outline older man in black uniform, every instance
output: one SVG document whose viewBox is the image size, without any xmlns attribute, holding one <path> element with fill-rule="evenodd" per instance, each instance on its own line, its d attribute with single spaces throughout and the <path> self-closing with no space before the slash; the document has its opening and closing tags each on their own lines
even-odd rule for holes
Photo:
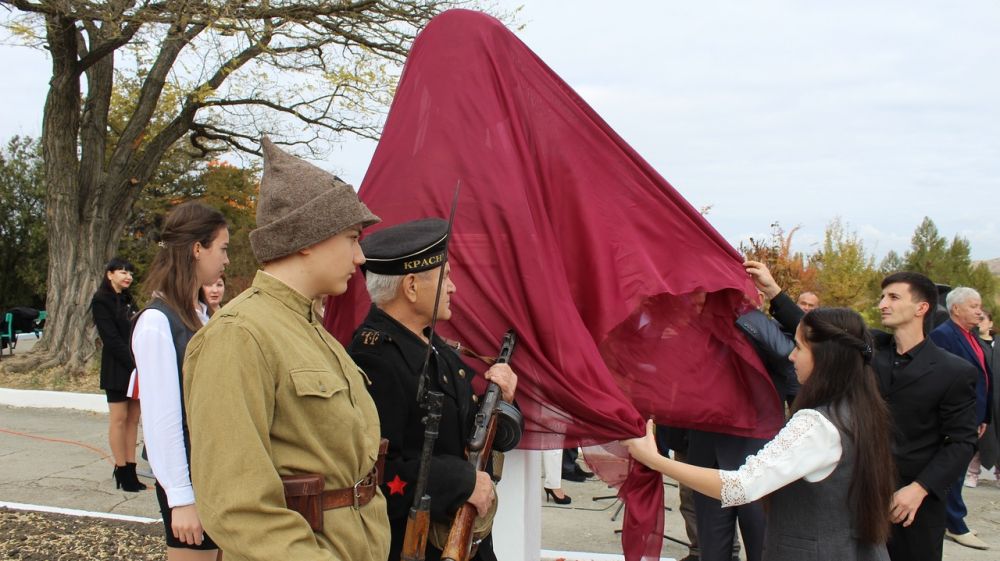
<svg viewBox="0 0 1000 561">
<path fill-rule="evenodd" d="M 365 270 L 367 286 L 374 305 L 356 332 L 348 352 L 371 380 L 370 391 L 380 415 L 382 436 L 389 440 L 383 491 L 386 498 L 391 530 L 390 561 L 400 558 L 408 511 L 412 503 L 424 438 L 423 411 L 415 398 L 428 344 L 428 329 L 432 319 L 441 266 L 445 268 L 437 319 L 445 322 L 451 317 L 450 302 L 455 291 L 446 254 L 447 222 L 432 218 L 405 223 L 378 231 L 360 242 L 367 259 Z M 447 526 L 458 509 L 468 501 L 483 515 L 495 504 L 495 488 L 490 474 L 477 470 L 465 459 L 464 450 L 470 436 L 479 398 L 475 395 L 471 383 L 476 374 L 445 341 L 435 336 L 429 368 L 429 390 L 445 394 L 438 438 L 434 449 L 426 492 L 431 496 L 431 516 L 433 523 Z M 507 364 L 496 364 L 483 375 L 500 387 L 504 402 L 513 402 L 517 377 Z M 490 535 L 481 540 L 474 558 L 483 561 L 496 560 Z M 441 550 L 429 542 L 425 559 L 440 560 Z"/>
</svg>

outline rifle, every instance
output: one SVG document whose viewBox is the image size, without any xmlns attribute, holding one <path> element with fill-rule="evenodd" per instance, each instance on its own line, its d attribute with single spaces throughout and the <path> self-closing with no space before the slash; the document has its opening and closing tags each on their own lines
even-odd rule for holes
<svg viewBox="0 0 1000 561">
<path fill-rule="evenodd" d="M 401 556 L 402 561 L 424 561 L 430 522 L 430 507 L 431 497 L 425 493 L 434 445 L 437 439 L 442 407 L 443 394 L 439 392 L 427 391 L 425 398 L 427 413 L 423 420 L 425 427 L 424 436 L 419 473 L 415 488 L 415 499 L 414 504 L 409 511 L 402 549 Z"/>
<path fill-rule="evenodd" d="M 437 439 L 444 394 L 428 390 L 429 380 L 428 370 L 433 348 L 438 309 L 445 275 L 445 266 L 441 265 L 438 276 L 437 287 L 431 321 L 427 333 L 428 343 L 418 384 L 417 401 L 427 413 L 423 419 L 425 427 L 419 472 L 415 488 L 414 502 L 409 511 L 401 555 L 402 561 L 424 561 L 430 523 L 430 507 L 431 497 L 425 493 L 429 475 L 432 454 Z M 460 187 L 460 181 L 456 186 L 450 213 L 444 250 L 446 257 L 454 223 Z"/>
<path fill-rule="evenodd" d="M 496 433 L 498 407 L 502 397 L 500 387 L 495 383 L 491 382 L 488 387 L 481 407 L 475 418 L 474 429 L 467 446 L 468 461 L 479 471 L 485 471 L 490 460 L 494 437 Z M 453 522 L 441 557 L 442 561 L 468 561 L 471 551 L 473 525 L 478 515 L 476 507 L 466 502 L 458 511 Z M 516 339 L 514 331 L 510 330 L 504 336 L 496 363 L 508 363 L 515 347 Z"/>
</svg>

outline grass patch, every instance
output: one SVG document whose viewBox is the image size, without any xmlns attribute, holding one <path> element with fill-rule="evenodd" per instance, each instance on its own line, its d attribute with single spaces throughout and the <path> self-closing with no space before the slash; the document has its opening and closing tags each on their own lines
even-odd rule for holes
<svg viewBox="0 0 1000 561">
<path fill-rule="evenodd" d="M 33 370 L 14 373 L 6 371 L 0 371 L 0 386 L 13 389 L 22 389 L 45 390 L 87 393 L 104 393 L 99 387 L 99 364 L 96 368 L 92 367 L 82 374 L 73 375 L 67 373 L 65 369 L 59 368 L 53 368 L 42 370 Z"/>
</svg>

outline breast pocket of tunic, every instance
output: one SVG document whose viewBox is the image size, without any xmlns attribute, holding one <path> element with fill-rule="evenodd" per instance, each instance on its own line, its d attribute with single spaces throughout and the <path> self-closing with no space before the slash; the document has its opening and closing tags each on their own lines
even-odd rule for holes
<svg viewBox="0 0 1000 561">
<path fill-rule="evenodd" d="M 297 422 L 306 423 L 321 432 L 329 434 L 354 431 L 357 422 L 347 380 L 337 373 L 324 369 L 304 367 L 290 370 L 289 375 L 294 395 L 291 399 L 295 402 L 294 409 L 285 412 L 292 417 L 297 418 Z"/>
<path fill-rule="evenodd" d="M 346 380 L 328 370 L 308 368 L 292 369 L 289 373 L 297 396 L 301 398 L 320 398 L 329 399 L 340 393 L 346 393 L 348 386 Z"/>
</svg>

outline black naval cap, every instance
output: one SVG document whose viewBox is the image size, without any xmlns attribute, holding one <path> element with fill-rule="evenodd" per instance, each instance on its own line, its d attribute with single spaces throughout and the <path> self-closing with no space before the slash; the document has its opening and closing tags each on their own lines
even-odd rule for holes
<svg viewBox="0 0 1000 561">
<path fill-rule="evenodd" d="M 438 218 L 428 218 L 408 222 L 383 229 L 366 236 L 360 243 L 366 258 L 364 270 L 383 275 L 403 275 L 425 271 L 441 266 L 447 261 L 446 252 L 446 244 L 448 232 L 448 222 Z"/>
</svg>

